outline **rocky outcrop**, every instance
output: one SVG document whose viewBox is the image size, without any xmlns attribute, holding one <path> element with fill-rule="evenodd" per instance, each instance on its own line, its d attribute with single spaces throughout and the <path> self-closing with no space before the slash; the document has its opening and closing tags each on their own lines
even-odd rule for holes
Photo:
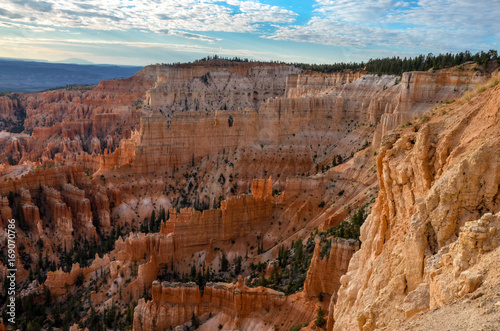
<svg viewBox="0 0 500 331">
<path fill-rule="evenodd" d="M 31 196 L 29 190 L 23 189 L 20 192 L 20 203 L 24 220 L 29 226 L 33 226 L 37 222 L 40 220 L 39 208 L 32 203 Z"/>
<path fill-rule="evenodd" d="M 319 236 L 315 241 L 315 247 L 314 252 L 304 285 L 304 294 L 309 297 L 316 298 L 325 296 L 330 299 L 328 319 L 328 328 L 331 329 L 334 323 L 333 313 L 335 304 L 337 300 L 337 292 L 341 285 L 340 280 L 342 276 L 346 273 L 352 256 L 359 248 L 359 242 L 351 239 L 347 240 L 339 238 L 328 238 L 329 243 L 324 243 L 324 245 L 329 245 L 330 249 L 325 252 L 323 257 L 321 252 L 323 248 Z"/>
<path fill-rule="evenodd" d="M 105 188 L 99 185 L 95 185 L 94 190 L 95 190 L 91 196 L 92 213 L 96 215 L 99 223 L 99 227 L 102 232 L 110 232 L 111 230 L 110 205 L 110 201 Z"/>
<path fill-rule="evenodd" d="M 135 147 L 139 144 L 140 138 L 139 132 L 135 130 L 131 133 L 131 137 L 128 139 L 121 140 L 119 147 L 112 152 L 106 148 L 101 156 L 99 154 L 99 162 L 98 167 L 94 170 L 99 170 L 100 173 L 108 171 L 113 170 L 121 166 L 126 165 L 132 163 L 135 156 Z"/>
<path fill-rule="evenodd" d="M 280 64 L 262 63 L 237 63 L 220 60 L 215 61 L 195 63 L 186 65 L 179 65 L 171 67 L 165 66 L 157 66 L 157 80 L 155 86 L 149 90 L 145 102 L 152 107 L 161 109 L 166 112 L 179 111 L 189 111 L 212 112 L 220 110 L 235 110 L 250 107 L 256 110 L 265 99 L 284 96 L 287 76 L 298 73 L 300 70 L 292 66 Z"/>
<path fill-rule="evenodd" d="M 329 245 L 330 247 L 322 258 L 321 253 L 322 247 L 319 238 L 317 238 L 314 252 L 304 285 L 304 292 L 311 297 L 317 297 L 321 294 L 326 294 L 330 296 L 336 296 L 337 291 L 340 287 L 340 279 L 347 271 L 350 260 L 352 256 L 359 248 L 359 242 L 352 240 L 347 240 L 339 238 L 329 238 L 330 243 L 325 245 Z"/>
<path fill-rule="evenodd" d="M 72 213 L 73 218 L 76 224 L 82 231 L 82 232 L 87 234 L 91 237 L 96 237 L 97 235 L 95 227 L 93 224 L 93 219 L 91 209 L 90 201 L 85 195 L 85 190 L 80 189 L 68 183 L 62 184 L 62 190 L 61 195 L 63 199 L 69 207 Z"/>
<path fill-rule="evenodd" d="M 265 315 L 267 311 L 283 306 L 287 299 L 283 293 L 260 287 L 256 288 L 251 288 L 244 286 L 241 277 L 237 284 L 209 283 L 205 286 L 203 296 L 195 283 L 180 284 L 154 281 L 152 289 L 152 301 L 146 302 L 142 298 L 134 311 L 134 330 L 153 330 L 153 320 L 157 328 L 161 329 L 183 324 L 191 320 L 191 315 L 199 316 L 205 313 L 215 314 L 222 311 L 228 312 L 235 318 L 239 320 L 251 315 L 261 314 Z"/>
<path fill-rule="evenodd" d="M 55 236 L 62 245 L 62 247 L 66 247 L 67 249 L 71 249 L 73 245 L 73 231 L 74 231 L 71 211 L 66 204 L 62 201 L 60 192 L 53 188 L 52 188 L 46 186 L 42 189 L 46 199 L 47 219 L 51 222 L 47 224 L 54 233 Z"/>
<path fill-rule="evenodd" d="M 478 220 L 467 222 L 461 230 L 458 240 L 448 246 L 444 247 L 432 258 L 427 261 L 426 267 L 426 272 L 429 276 L 429 284 L 427 288 L 426 303 L 428 308 L 432 308 L 439 307 L 455 299 L 462 297 L 467 294 L 473 292 L 482 285 L 487 271 L 477 266 L 479 261 L 483 255 L 496 249 L 500 246 L 500 213 L 495 215 L 487 213 Z"/>
<path fill-rule="evenodd" d="M 50 271 L 47 274 L 47 278 L 44 284 L 50 291 L 51 295 L 57 297 L 72 292 L 74 286 L 79 276 L 83 275 L 83 280 L 90 279 L 92 275 L 96 278 L 103 275 L 104 272 L 109 272 L 112 268 L 110 259 L 108 255 L 104 255 L 102 259 L 96 254 L 94 261 L 89 267 L 81 268 L 79 263 L 73 264 L 71 271 L 67 273 L 60 269 L 54 272 Z M 116 273 L 116 266 L 115 271 Z"/>
<path fill-rule="evenodd" d="M 340 279 L 342 284 L 335 310 L 335 329 L 353 329 L 368 330 L 390 326 L 396 320 L 411 316 L 419 311 L 444 304 L 450 300 L 475 290 L 481 283 L 481 273 L 469 267 L 473 264 L 478 252 L 486 252 L 496 244 L 496 216 L 488 215 L 500 209 L 499 174 L 500 155 L 499 118 L 500 87 L 496 86 L 483 92 L 486 88 L 479 89 L 475 98 L 467 97 L 435 111 L 431 120 L 423 119 L 386 137 L 377 160 L 380 189 L 379 196 L 361 231 L 362 248 L 352 257 L 347 274 Z M 482 249 L 483 241 L 486 249 Z"/>
</svg>

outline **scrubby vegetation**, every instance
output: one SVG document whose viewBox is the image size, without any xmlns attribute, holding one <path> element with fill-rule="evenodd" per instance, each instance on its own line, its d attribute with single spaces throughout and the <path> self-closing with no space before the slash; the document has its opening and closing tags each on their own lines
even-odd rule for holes
<svg viewBox="0 0 500 331">
<path fill-rule="evenodd" d="M 263 263 L 258 263 L 257 265 L 251 264 L 250 269 L 251 286 L 264 286 L 279 291 L 283 292 L 288 295 L 301 291 L 304 283 L 314 250 L 314 240 L 311 234 L 304 245 L 301 239 L 294 241 L 288 250 L 284 245 L 279 248 L 278 260 L 273 265 L 269 278 L 265 277 L 267 269 L 267 264 Z"/>
<path fill-rule="evenodd" d="M 355 211 L 348 219 L 343 221 L 337 226 L 331 228 L 326 232 L 321 234 L 322 238 L 325 238 L 333 235 L 338 238 L 350 239 L 354 239 L 358 240 L 360 235 L 360 228 L 366 219 L 368 215 L 366 208 L 366 206 L 362 206 L 362 207 Z"/>
<path fill-rule="evenodd" d="M 317 311 L 317 317 L 315 321 L 315 325 L 321 328 L 325 326 L 326 322 L 325 316 L 325 312 L 319 307 Z"/>
</svg>

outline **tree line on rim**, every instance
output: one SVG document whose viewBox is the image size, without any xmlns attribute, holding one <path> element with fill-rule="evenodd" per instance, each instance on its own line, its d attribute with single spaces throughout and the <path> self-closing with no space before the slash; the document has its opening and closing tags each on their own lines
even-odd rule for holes
<svg viewBox="0 0 500 331">
<path fill-rule="evenodd" d="M 326 73 L 339 72 L 346 70 L 365 70 L 370 73 L 377 74 L 387 74 L 400 75 L 404 72 L 413 71 L 427 71 L 431 69 L 435 70 L 457 66 L 464 64 L 468 62 L 472 62 L 487 68 L 489 63 L 492 61 L 498 62 L 499 57 L 497 50 L 490 50 L 487 52 L 481 51 L 474 54 L 468 51 L 453 54 L 452 52 L 436 55 L 432 53 L 407 58 L 407 57 L 402 58 L 398 56 L 370 59 L 366 62 L 340 62 L 329 64 L 289 63 L 278 61 L 269 61 L 266 63 L 275 63 L 292 65 L 305 70 L 309 70 Z M 232 62 L 265 62 L 246 58 L 234 57 L 222 57 L 217 55 L 209 56 L 187 63 L 162 63 L 162 65 L 172 67 L 195 63 L 200 63 L 218 60 L 222 60 Z"/>
</svg>

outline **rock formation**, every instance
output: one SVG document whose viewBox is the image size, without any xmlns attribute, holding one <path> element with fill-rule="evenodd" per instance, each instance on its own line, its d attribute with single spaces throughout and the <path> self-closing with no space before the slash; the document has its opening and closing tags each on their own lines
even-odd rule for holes
<svg viewBox="0 0 500 331">
<path fill-rule="evenodd" d="M 299 324 L 304 321 L 304 316 L 299 314 L 294 315 L 294 306 L 286 303 L 292 299 L 286 297 L 283 293 L 260 287 L 256 288 L 251 288 L 244 286 L 240 277 L 237 284 L 211 283 L 207 284 L 202 295 L 197 285 L 193 283 L 182 284 L 154 281 L 152 291 L 153 296 L 152 301 L 145 302 L 142 298 L 135 310 L 134 319 L 134 330 L 153 330 L 153 323 L 160 329 L 183 324 L 191 320 L 192 315 L 199 316 L 209 312 L 213 316 L 219 314 L 229 315 L 237 322 L 230 327 L 239 328 L 248 324 L 252 320 L 267 320 L 269 326 L 265 329 L 271 329 L 274 321 L 268 316 L 271 311 L 277 313 L 280 309 L 288 310 L 287 325 Z M 300 311 L 300 304 L 295 308 Z"/>
<path fill-rule="evenodd" d="M 307 273 L 307 277 L 304 283 L 304 294 L 309 297 L 320 298 L 324 296 L 330 299 L 329 313 L 328 318 L 328 329 L 332 327 L 334 322 L 333 319 L 334 306 L 337 299 L 337 292 L 341 285 L 340 280 L 342 276 L 346 273 L 352 256 L 359 248 L 359 242 L 353 239 L 348 240 L 337 238 L 329 238 L 330 244 L 330 249 L 325 256 L 321 257 L 321 246 L 319 238 L 316 238 L 314 254 L 309 268 Z"/>
<path fill-rule="evenodd" d="M 487 90 L 479 89 L 474 99 L 469 96 L 436 110 L 430 120 L 424 118 L 385 137 L 377 162 L 380 188 L 379 196 L 362 230 L 361 236 L 362 246 L 350 262 L 348 273 L 340 279 L 342 284 L 335 310 L 335 330 L 358 328 L 364 330 L 388 327 L 397 320 L 409 317 L 420 311 L 440 306 L 452 299 L 474 291 L 481 285 L 483 274 L 474 268 L 477 259 L 497 245 L 496 234 L 496 216 L 491 215 L 499 210 L 499 167 L 500 147 L 498 119 L 499 113 L 497 105 L 500 100 L 500 87 L 496 86 Z"/>
<path fill-rule="evenodd" d="M 373 144 L 379 146 L 382 137 L 391 130 L 401 124 L 411 121 L 416 117 L 424 113 L 435 105 L 455 100 L 467 91 L 472 90 L 479 84 L 484 82 L 492 76 L 487 73 L 474 72 L 453 69 L 433 72 L 413 72 L 403 73 L 400 88 L 399 94 L 396 99 L 396 104 L 386 95 L 381 95 L 379 99 L 370 106 L 371 117 L 380 118 L 377 122 L 380 122 L 375 133 L 373 140 Z"/>
<path fill-rule="evenodd" d="M 234 63 L 221 60 L 206 63 L 202 62 L 198 63 L 170 67 L 162 66 L 157 66 L 157 80 L 155 86 L 147 92 L 146 103 L 154 108 L 159 108 L 166 112 L 187 111 L 213 112 L 219 110 L 235 110 L 239 107 L 243 109 L 249 107 L 258 109 L 261 103 L 267 99 L 282 96 L 285 91 L 287 76 L 300 72 L 297 68 L 282 64 L 260 63 Z"/>
<path fill-rule="evenodd" d="M 47 274 L 47 279 L 44 284 L 49 288 L 51 295 L 56 296 L 60 296 L 71 292 L 72 288 L 75 284 L 79 275 L 81 274 L 88 279 L 95 274 L 97 276 L 102 276 L 102 272 L 107 272 L 111 262 L 109 256 L 105 255 L 102 259 L 97 254 L 91 266 L 83 268 L 77 263 L 73 265 L 70 272 L 66 273 L 59 269 L 53 272 L 49 271 Z"/>
<path fill-rule="evenodd" d="M 315 297 L 321 294 L 336 295 L 337 291 L 340 287 L 340 277 L 346 273 L 351 257 L 359 248 L 359 243 L 354 240 L 347 240 L 339 238 L 330 238 L 326 240 L 331 240 L 330 249 L 328 253 L 323 258 L 321 255 L 321 248 L 320 241 L 316 239 L 316 244 L 313 256 L 306 280 L 304 284 L 304 291 L 308 296 Z"/>
</svg>

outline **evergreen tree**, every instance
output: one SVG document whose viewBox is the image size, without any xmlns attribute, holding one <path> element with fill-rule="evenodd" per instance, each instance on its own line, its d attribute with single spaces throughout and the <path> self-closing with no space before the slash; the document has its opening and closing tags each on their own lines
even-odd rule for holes
<svg viewBox="0 0 500 331">
<path fill-rule="evenodd" d="M 236 258 L 235 265 L 235 275 L 239 275 L 241 272 L 242 262 L 242 258 L 243 257 L 239 256 Z"/>
<path fill-rule="evenodd" d="M 315 321 L 315 325 L 322 328 L 326 323 L 325 314 L 321 308 L 320 306 L 317 311 L 317 316 Z"/>
<path fill-rule="evenodd" d="M 229 263 L 224 252 L 222 252 L 221 265 L 221 270 L 222 272 L 226 272 L 228 270 L 229 264 Z"/>
<path fill-rule="evenodd" d="M 294 266 L 297 268 L 302 265 L 302 262 L 304 258 L 303 245 L 302 240 L 299 239 L 295 242 L 294 247 L 295 255 L 294 262 Z"/>
<path fill-rule="evenodd" d="M 156 218 L 155 211 L 154 209 L 151 213 L 149 224 L 149 232 L 156 232 L 156 226 L 155 228 Z"/>
</svg>

